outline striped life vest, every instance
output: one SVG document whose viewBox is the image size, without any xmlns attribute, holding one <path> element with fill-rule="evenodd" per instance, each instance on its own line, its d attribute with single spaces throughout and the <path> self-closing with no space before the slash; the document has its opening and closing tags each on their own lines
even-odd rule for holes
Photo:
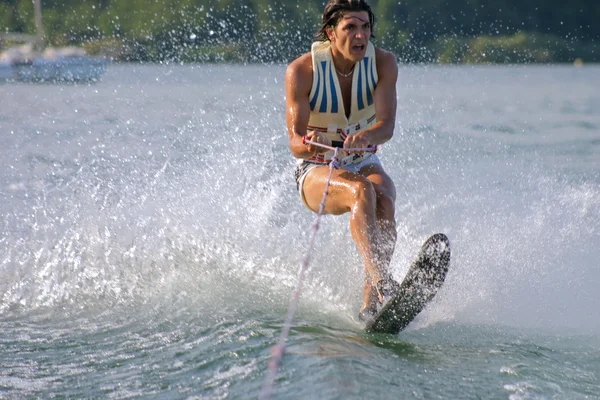
<svg viewBox="0 0 600 400">
<path fill-rule="evenodd" d="M 313 70 L 313 81 L 309 98 L 311 110 L 308 125 L 308 130 L 317 130 L 332 141 L 344 141 L 347 136 L 357 133 L 375 124 L 376 120 L 373 96 L 378 80 L 375 55 L 375 49 L 371 42 L 368 43 L 367 50 L 364 58 L 355 64 L 352 81 L 352 88 L 351 109 L 348 117 L 346 117 L 340 86 L 331 54 L 329 41 L 314 42 L 311 47 Z M 357 163 L 373 153 L 368 153 L 361 156 L 340 151 L 337 156 L 343 163 Z M 333 155 L 333 150 L 304 160 L 311 163 L 327 164 Z"/>
</svg>

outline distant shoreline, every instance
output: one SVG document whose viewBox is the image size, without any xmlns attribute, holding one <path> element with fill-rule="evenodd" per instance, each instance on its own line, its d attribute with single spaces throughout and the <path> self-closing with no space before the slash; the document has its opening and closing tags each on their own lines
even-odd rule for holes
<svg viewBox="0 0 600 400">
<path fill-rule="evenodd" d="M 396 54 L 400 62 L 407 64 L 447 64 L 452 65 L 489 64 L 493 65 L 514 64 L 565 64 L 586 65 L 600 62 L 600 46 L 593 42 L 571 42 L 553 35 L 520 32 L 510 36 L 489 36 L 467 37 L 449 36 L 440 38 L 422 47 L 409 42 L 390 44 L 388 40 L 374 40 L 375 45 L 388 49 Z M 127 39 L 117 40 L 112 38 L 93 40 L 68 45 L 83 48 L 88 55 L 105 57 L 115 62 L 149 62 L 153 63 L 168 62 L 189 64 L 208 63 L 268 64 L 275 63 L 285 64 L 309 49 L 309 43 L 285 47 L 282 40 L 275 38 L 267 45 L 259 43 L 239 43 L 233 42 L 209 44 L 180 44 L 150 40 L 138 41 Z M 4 43 L 3 51 L 16 43 Z M 256 50 L 267 47 L 268 51 Z"/>
<path fill-rule="evenodd" d="M 570 42 L 555 36 L 521 32 L 510 36 L 482 36 L 470 38 L 458 37 L 443 37 L 425 46 L 418 46 L 409 42 L 392 45 L 385 40 L 375 40 L 374 43 L 395 53 L 400 61 L 407 63 L 474 64 L 531 64 L 574 63 L 581 64 L 600 62 L 600 46 L 593 42 Z M 147 61 L 206 62 L 268 63 L 273 62 L 287 63 L 304 52 L 308 51 L 309 41 L 304 45 L 298 45 L 294 48 L 279 49 L 284 44 L 274 39 L 268 53 L 253 52 L 249 49 L 261 48 L 260 44 L 227 43 L 219 44 L 190 45 L 160 49 L 154 42 L 140 43 L 129 43 L 125 41 L 118 44 L 111 40 L 107 54 L 117 61 Z M 100 42 L 85 46 L 93 53 L 106 51 Z"/>
</svg>

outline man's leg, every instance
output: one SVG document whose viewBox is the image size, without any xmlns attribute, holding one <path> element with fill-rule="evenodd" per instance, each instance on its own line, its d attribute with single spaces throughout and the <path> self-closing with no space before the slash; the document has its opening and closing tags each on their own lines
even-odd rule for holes
<svg viewBox="0 0 600 400">
<path fill-rule="evenodd" d="M 351 234 L 363 259 L 365 267 L 365 287 L 373 288 L 376 283 L 385 278 L 384 270 L 380 267 L 378 244 L 381 240 L 377 211 L 377 195 L 373 183 L 364 176 L 359 174 L 355 174 L 342 170 L 334 170 L 328 196 L 326 197 L 324 213 L 338 215 L 350 211 L 350 228 Z M 304 198 L 310 209 L 316 212 L 322 199 L 329 171 L 326 166 L 312 169 L 304 180 L 303 189 Z M 364 300 L 373 301 L 371 293 L 365 294 Z M 361 310 L 368 305 L 364 304 Z"/>
<path fill-rule="evenodd" d="M 396 195 L 395 186 L 393 182 L 380 165 L 374 164 L 364 168 L 359 172 L 366 177 L 373 185 L 377 199 L 376 216 L 378 227 L 375 247 L 376 251 L 376 256 L 377 268 L 380 272 L 383 279 L 391 279 L 391 275 L 389 271 L 389 267 L 396 243 L 397 237 L 395 218 L 395 201 Z M 378 281 L 372 282 L 365 278 L 365 286 L 363 292 L 363 309 L 369 307 L 376 308 L 376 301 L 382 301 L 381 294 L 375 289 Z"/>
</svg>

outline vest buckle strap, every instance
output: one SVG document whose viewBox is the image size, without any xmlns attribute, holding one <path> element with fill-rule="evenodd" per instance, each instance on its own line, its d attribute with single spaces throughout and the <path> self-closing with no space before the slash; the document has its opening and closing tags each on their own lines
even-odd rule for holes
<svg viewBox="0 0 600 400">
<path fill-rule="evenodd" d="M 372 153 L 364 153 L 360 154 L 356 153 L 353 153 L 341 159 L 339 165 L 343 167 L 344 166 L 350 164 L 356 164 L 363 161 L 363 160 L 372 155 Z"/>
<path fill-rule="evenodd" d="M 343 129 L 344 133 L 349 136 L 359 131 L 368 127 L 368 120 L 366 119 L 361 119 L 360 121 L 355 124 L 350 125 Z"/>
</svg>

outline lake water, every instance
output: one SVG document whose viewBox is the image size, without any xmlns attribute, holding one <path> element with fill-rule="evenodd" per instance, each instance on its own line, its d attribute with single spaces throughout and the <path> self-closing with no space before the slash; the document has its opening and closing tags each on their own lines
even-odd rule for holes
<svg viewBox="0 0 600 400">
<path fill-rule="evenodd" d="M 111 65 L 101 81 L 91 86 L 0 84 L 0 398 L 82 398 L 233 399 L 256 398 L 263 384 L 271 347 L 277 342 L 315 217 L 303 207 L 296 191 L 285 126 L 283 66 L 163 66 Z M 399 71 L 397 124 L 394 138 L 380 149 L 380 158 L 397 187 L 398 240 L 391 271 L 400 280 L 427 235 L 442 231 L 450 237 L 453 254 L 446 284 L 426 310 L 398 336 L 365 334 L 356 318 L 360 304 L 361 263 L 348 231 L 348 216 L 323 218 L 284 358 L 275 385 L 272 398 L 533 399 L 600 399 L 600 66 L 578 68 L 567 66 L 402 66 Z"/>
</svg>

